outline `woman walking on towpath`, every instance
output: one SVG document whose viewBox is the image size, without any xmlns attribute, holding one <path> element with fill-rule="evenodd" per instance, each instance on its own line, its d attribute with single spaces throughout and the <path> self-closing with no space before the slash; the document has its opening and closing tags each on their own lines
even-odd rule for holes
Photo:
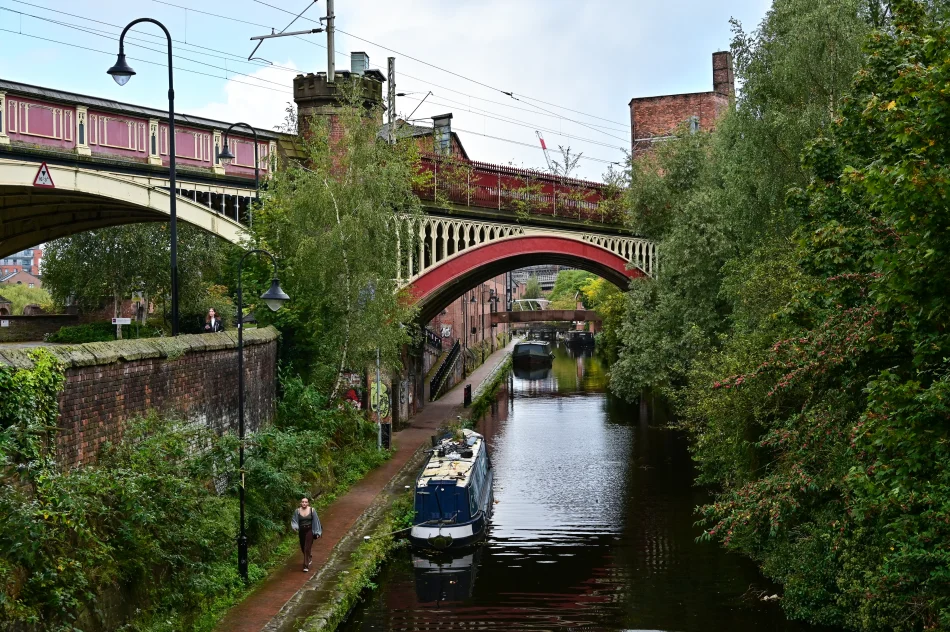
<svg viewBox="0 0 950 632">
<path fill-rule="evenodd" d="M 309 499 L 305 497 L 300 500 L 300 505 L 294 512 L 291 522 L 292 529 L 298 533 L 301 550 L 303 557 L 303 572 L 308 572 L 312 559 L 311 549 L 314 539 L 322 536 L 322 526 L 315 510 L 309 504 Z"/>
</svg>

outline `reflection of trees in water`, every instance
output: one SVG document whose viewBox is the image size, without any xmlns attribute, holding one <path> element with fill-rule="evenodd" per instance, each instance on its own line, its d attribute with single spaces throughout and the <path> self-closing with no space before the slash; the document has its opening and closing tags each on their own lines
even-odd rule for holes
<svg viewBox="0 0 950 632">
<path fill-rule="evenodd" d="M 743 604 L 738 597 L 751 585 L 766 586 L 753 565 L 710 544 L 698 544 L 693 508 L 707 500 L 705 491 L 693 486 L 694 471 L 683 435 L 667 429 L 669 418 L 660 401 L 650 398 L 631 404 L 603 392 L 603 381 L 593 389 L 583 386 L 598 375 L 603 379 L 603 363 L 593 356 L 575 357 L 560 349 L 548 377 L 532 381 L 512 373 L 478 426 L 490 448 L 496 471 L 497 519 L 477 561 L 454 560 L 446 566 L 416 565 L 410 552 L 400 553 L 396 564 L 384 569 L 379 593 L 357 611 L 343 630 L 485 629 L 535 630 L 598 629 L 732 630 L 750 632 L 764 629 L 789 632 L 809 629 L 786 621 L 776 605 Z M 578 383 L 578 359 L 583 365 L 583 379 Z"/>
</svg>

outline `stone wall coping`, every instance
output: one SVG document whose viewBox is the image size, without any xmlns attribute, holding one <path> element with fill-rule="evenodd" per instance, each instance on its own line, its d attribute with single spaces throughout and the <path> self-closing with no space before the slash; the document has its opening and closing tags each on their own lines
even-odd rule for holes
<svg viewBox="0 0 950 632">
<path fill-rule="evenodd" d="M 181 335 L 177 337 L 166 337 L 122 340 L 42 347 L 61 360 L 66 368 L 111 364 L 117 362 L 156 358 L 175 359 L 187 353 L 232 349 L 237 348 L 237 331 L 225 331 L 216 333 Z M 33 364 L 29 354 L 36 348 L 18 349 L 4 349 L 0 346 L 0 366 L 10 366 L 18 368 L 32 368 Z M 244 346 L 264 344 L 276 340 L 280 334 L 272 325 L 265 328 L 252 328 L 244 330 Z"/>
</svg>

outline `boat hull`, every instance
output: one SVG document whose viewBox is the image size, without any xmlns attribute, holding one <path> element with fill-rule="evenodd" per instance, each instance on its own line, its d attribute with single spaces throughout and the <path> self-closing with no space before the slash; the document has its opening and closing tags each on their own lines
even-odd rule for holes
<svg viewBox="0 0 950 632">
<path fill-rule="evenodd" d="M 544 342 L 528 341 L 530 342 L 517 343 L 512 352 L 512 362 L 517 366 L 550 366 L 553 361 L 553 355 L 550 350 L 548 343 Z"/>
<path fill-rule="evenodd" d="M 533 367 L 542 367 L 551 366 L 553 362 L 553 357 L 549 355 L 545 356 L 529 355 L 525 355 L 523 356 L 513 356 L 512 361 L 515 366 L 528 368 Z"/>
<path fill-rule="evenodd" d="M 410 531 L 409 538 L 412 545 L 421 548 L 436 550 L 451 550 L 463 548 L 476 544 L 484 539 L 487 534 L 488 521 L 483 514 L 474 520 L 467 523 L 442 526 L 414 525 Z"/>
<path fill-rule="evenodd" d="M 474 519 L 463 523 L 444 525 L 415 524 L 411 529 L 408 538 L 414 547 L 438 551 L 453 550 L 460 549 L 474 545 L 486 538 L 494 505 L 492 484 L 493 476 L 490 472 L 487 484 L 487 497 Z"/>
</svg>

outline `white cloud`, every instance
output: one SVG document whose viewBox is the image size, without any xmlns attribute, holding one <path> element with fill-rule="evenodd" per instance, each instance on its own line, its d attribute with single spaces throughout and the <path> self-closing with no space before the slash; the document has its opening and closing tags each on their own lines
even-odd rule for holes
<svg viewBox="0 0 950 632">
<path fill-rule="evenodd" d="M 296 66 L 292 59 L 259 69 L 248 76 L 238 76 L 228 80 L 223 88 L 225 98 L 223 102 L 211 102 L 197 108 L 189 108 L 188 114 L 229 122 L 244 122 L 262 129 L 273 129 L 284 121 L 287 104 L 293 102 L 292 89 L 294 74 L 285 69 L 290 68 L 296 70 Z"/>
</svg>

